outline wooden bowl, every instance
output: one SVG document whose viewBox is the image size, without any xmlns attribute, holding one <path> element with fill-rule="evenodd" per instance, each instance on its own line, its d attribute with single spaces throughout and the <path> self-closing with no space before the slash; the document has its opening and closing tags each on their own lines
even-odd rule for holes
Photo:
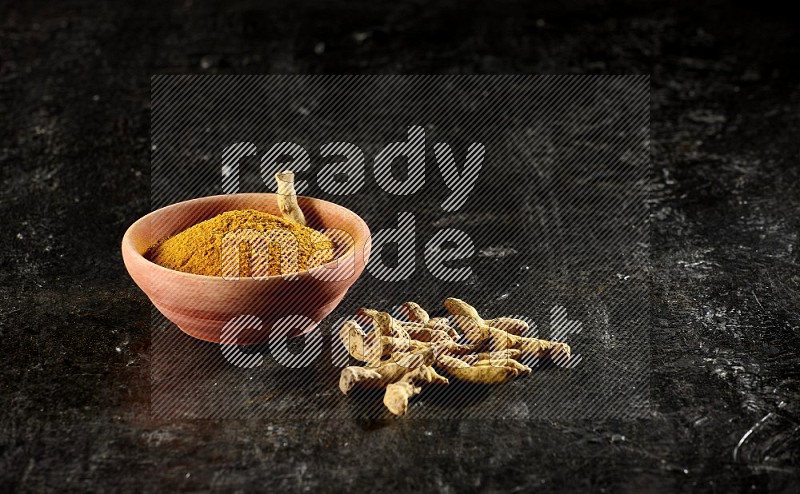
<svg viewBox="0 0 800 494">
<path fill-rule="evenodd" d="M 152 245 L 193 225 L 227 211 L 242 209 L 255 209 L 280 216 L 275 194 L 237 194 L 206 197 L 170 205 L 142 217 L 127 230 L 122 241 L 122 255 L 128 273 L 160 312 L 187 334 L 205 341 L 245 345 L 264 343 L 272 339 L 293 337 L 310 331 L 335 308 L 364 270 L 370 254 L 371 238 L 368 226 L 358 215 L 339 205 L 314 198 L 298 197 L 298 202 L 305 215 L 308 225 L 316 229 L 334 228 L 346 232 L 347 242 L 338 242 L 334 260 L 324 265 L 286 277 L 278 276 L 232 279 L 186 273 L 165 268 L 150 261 L 144 255 Z"/>
</svg>

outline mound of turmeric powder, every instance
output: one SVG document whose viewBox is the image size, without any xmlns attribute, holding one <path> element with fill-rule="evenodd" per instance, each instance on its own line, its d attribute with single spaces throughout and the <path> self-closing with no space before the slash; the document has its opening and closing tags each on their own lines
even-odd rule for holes
<svg viewBox="0 0 800 494">
<path fill-rule="evenodd" d="M 226 212 L 197 224 L 153 246 L 147 253 L 148 259 L 170 269 L 202 275 L 243 277 L 284 275 L 317 267 L 333 259 L 334 244 L 324 233 L 262 211 L 247 209 Z"/>
</svg>

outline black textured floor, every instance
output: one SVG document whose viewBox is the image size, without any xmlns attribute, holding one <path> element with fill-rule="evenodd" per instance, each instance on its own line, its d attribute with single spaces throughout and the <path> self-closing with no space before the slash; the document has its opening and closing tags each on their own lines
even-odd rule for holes
<svg viewBox="0 0 800 494">
<path fill-rule="evenodd" d="M 793 491 L 800 461 L 800 269 L 800 83 L 798 27 L 779 2 L 542 2 L 470 2 L 470 6 L 421 2 L 322 2 L 313 7 L 290 1 L 265 6 L 253 1 L 201 5 L 190 2 L 138 2 L 128 7 L 79 2 L 5 2 L 0 11 L 0 338 L 0 490 L 172 489 L 358 491 L 461 490 L 612 492 L 673 491 Z M 653 155 L 652 416 L 644 420 L 591 422 L 402 420 L 390 423 L 246 420 L 173 422 L 149 416 L 150 303 L 124 272 L 118 245 L 126 226 L 149 210 L 149 75 L 163 73 L 640 73 L 651 74 Z"/>
</svg>

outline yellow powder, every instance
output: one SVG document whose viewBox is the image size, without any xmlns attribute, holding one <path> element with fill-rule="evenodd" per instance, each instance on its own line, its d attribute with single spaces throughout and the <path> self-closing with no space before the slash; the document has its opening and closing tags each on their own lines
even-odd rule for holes
<svg viewBox="0 0 800 494">
<path fill-rule="evenodd" d="M 226 212 L 197 224 L 152 247 L 147 255 L 150 260 L 162 266 L 179 271 L 203 275 L 234 277 L 271 276 L 306 270 L 323 264 L 333 259 L 333 243 L 325 234 L 294 222 L 260 211 L 249 209 Z"/>
</svg>

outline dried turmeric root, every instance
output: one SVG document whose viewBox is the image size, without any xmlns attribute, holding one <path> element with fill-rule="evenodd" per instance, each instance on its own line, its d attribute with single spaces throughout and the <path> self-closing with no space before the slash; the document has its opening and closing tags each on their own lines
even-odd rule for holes
<svg viewBox="0 0 800 494">
<path fill-rule="evenodd" d="M 436 327 L 432 327 L 418 322 L 403 322 L 393 318 L 389 313 L 363 308 L 357 311 L 357 314 L 370 318 L 383 335 L 389 336 L 410 337 L 419 341 L 424 341 L 429 342 L 435 339 L 445 336 L 452 338 L 458 336 L 457 332 L 446 323 L 446 318 L 437 318 Z M 439 319 L 444 319 L 444 323 Z"/>
<path fill-rule="evenodd" d="M 451 314 L 457 318 L 465 319 L 477 325 L 486 325 L 506 332 L 510 334 L 521 336 L 529 330 L 529 325 L 524 321 L 519 319 L 504 317 L 500 317 L 487 320 L 482 319 L 475 308 L 471 306 L 462 300 L 455 298 L 447 298 L 444 302 L 444 306 Z"/>
<path fill-rule="evenodd" d="M 571 356 L 571 349 L 568 344 L 532 338 L 523 337 L 510 334 L 492 327 L 488 327 L 487 332 L 487 337 L 493 350 L 497 350 L 514 349 L 519 350 L 525 355 L 530 355 L 538 357 L 545 357 L 550 356 L 555 357 L 562 354 L 567 357 Z"/>
<path fill-rule="evenodd" d="M 372 321 L 373 331 L 365 332 L 356 321 L 347 321 L 340 330 L 339 337 L 351 356 L 368 365 L 364 367 L 352 366 L 342 370 L 339 387 L 346 394 L 356 387 L 369 388 L 385 388 L 383 403 L 394 415 L 406 415 L 411 397 L 422 392 L 425 384 L 448 384 L 449 380 L 437 373 L 437 368 L 447 375 L 463 382 L 486 385 L 504 383 L 531 373 L 531 368 L 519 362 L 518 358 L 531 355 L 539 357 L 570 357 L 571 349 L 567 344 L 520 336 L 528 330 L 528 324 L 518 319 L 502 317 L 484 320 L 473 307 L 459 299 L 449 298 L 444 301 L 445 307 L 456 319 L 467 343 L 459 343 L 459 333 L 450 326 L 449 318 L 431 318 L 427 311 L 414 302 L 406 302 L 402 307 L 411 322 L 399 321 L 387 313 L 371 309 L 359 309 L 358 314 Z"/>
<path fill-rule="evenodd" d="M 464 361 L 447 355 L 441 355 L 438 361 L 444 372 L 461 381 L 476 384 L 500 384 L 512 380 L 520 374 L 519 370 L 513 366 L 499 365 L 478 365 L 472 366 Z"/>
<path fill-rule="evenodd" d="M 457 331 L 450 326 L 450 321 L 445 317 L 439 317 L 431 318 L 427 312 L 424 309 L 414 302 L 405 302 L 401 307 L 412 323 L 418 323 L 422 324 L 427 328 L 434 330 L 440 330 L 444 331 L 454 339 L 458 339 L 459 335 Z"/>
<path fill-rule="evenodd" d="M 420 306 L 414 302 L 407 302 L 403 304 L 402 303 L 401 307 L 407 315 L 410 321 L 425 324 L 429 322 L 430 318 L 429 314 Z"/>
<path fill-rule="evenodd" d="M 421 392 L 422 388 L 413 384 L 410 380 L 402 380 L 398 382 L 390 384 L 386 387 L 383 403 L 390 412 L 395 415 L 400 416 L 406 415 L 408 408 L 409 399 Z"/>
<path fill-rule="evenodd" d="M 339 388 L 346 395 L 355 387 L 368 388 L 380 388 L 404 379 L 432 383 L 448 384 L 448 380 L 440 375 L 429 365 L 424 365 L 411 369 L 398 363 L 390 362 L 374 368 L 351 366 L 344 369 L 340 376 Z"/>
<path fill-rule="evenodd" d="M 348 394 L 354 387 L 358 386 L 364 388 L 381 388 L 398 381 L 410 371 L 406 368 L 394 363 L 391 363 L 372 368 L 353 366 L 348 367 L 343 370 L 340 376 L 339 387 L 344 394 Z"/>
<path fill-rule="evenodd" d="M 306 221 L 303 213 L 297 201 L 296 191 L 294 185 L 294 173 L 288 170 L 276 173 L 274 177 L 277 184 L 277 201 L 283 218 L 297 223 L 306 227 Z"/>
<path fill-rule="evenodd" d="M 397 352 L 422 352 L 431 350 L 431 345 L 409 338 L 396 338 L 381 335 L 375 332 L 365 333 L 356 321 L 351 320 L 344 323 L 339 333 L 340 339 L 350 355 L 356 359 L 374 366 L 379 365 L 381 361 Z"/>
<path fill-rule="evenodd" d="M 443 384 L 449 384 L 449 380 L 440 375 L 430 366 L 423 366 L 407 374 L 399 381 L 391 384 L 387 386 L 383 401 L 388 410 L 395 415 L 401 416 L 407 413 L 409 399 L 414 396 L 420 393 L 422 388 L 415 385 L 415 381 L 422 381 L 426 383 Z"/>
<path fill-rule="evenodd" d="M 488 359 L 479 361 L 472 367 L 482 367 L 486 366 L 499 367 L 507 367 L 512 368 L 518 371 L 518 375 L 527 375 L 533 372 L 531 368 L 513 359 Z"/>
<path fill-rule="evenodd" d="M 472 306 L 461 300 L 453 298 L 449 298 L 444 301 L 445 308 L 456 317 L 467 339 L 474 343 L 487 343 L 492 350 L 519 349 L 523 354 L 539 357 L 547 357 L 549 352 L 555 357 L 562 354 L 568 357 L 571 355 L 571 349 L 567 344 L 519 336 L 529 328 L 527 323 L 518 319 L 502 317 L 488 320 L 483 320 Z"/>
<path fill-rule="evenodd" d="M 470 365 L 475 365 L 483 361 L 492 361 L 514 359 L 518 358 L 522 353 L 520 350 L 512 349 L 504 350 L 474 354 L 463 355 L 458 357 L 459 359 L 464 361 Z"/>
</svg>

